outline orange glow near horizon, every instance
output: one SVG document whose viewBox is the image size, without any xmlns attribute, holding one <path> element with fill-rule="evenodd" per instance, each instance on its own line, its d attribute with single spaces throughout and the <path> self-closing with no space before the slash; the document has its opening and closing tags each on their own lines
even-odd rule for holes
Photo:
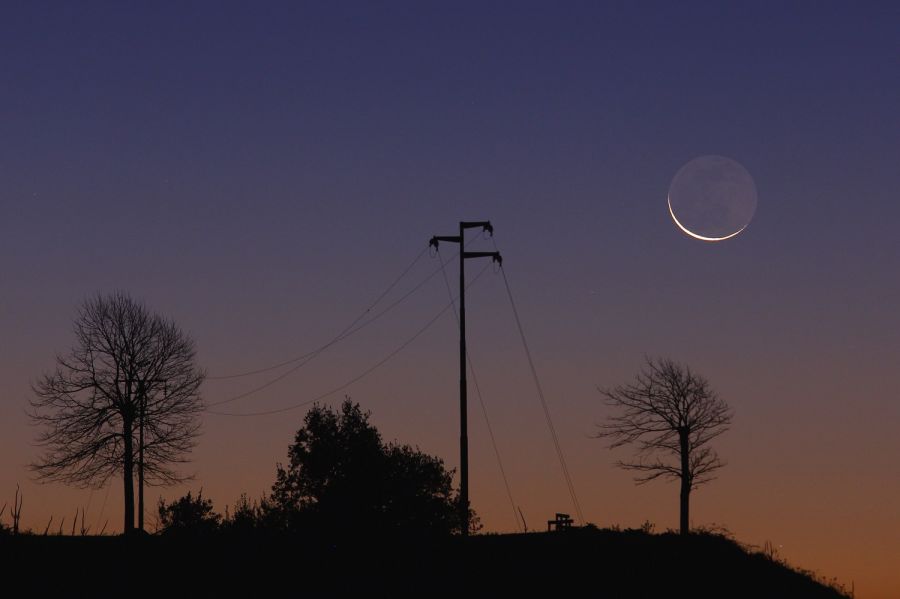
<svg viewBox="0 0 900 599">
<path fill-rule="evenodd" d="M 900 252 L 896 228 L 900 218 L 896 9 L 885 3 L 722 3 L 688 2 L 267 3 L 264 11 L 246 3 L 164 3 L 18 2 L 4 7 L 0 39 L 0 504 L 11 503 L 18 484 L 24 494 L 22 525 L 38 532 L 83 508 L 92 530 L 122 530 L 122 480 L 94 490 L 37 484 L 27 466 L 40 455 L 27 414 L 33 382 L 74 345 L 72 323 L 84 298 L 121 289 L 175 323 L 196 341 L 198 365 L 212 375 L 243 374 L 314 352 L 311 362 L 203 384 L 203 399 L 238 415 L 203 414 L 201 436 L 183 471 L 196 475 L 190 485 L 146 489 L 147 522 L 153 525 L 157 500 L 202 490 L 221 513 L 245 492 L 251 499 L 269 492 L 307 407 L 272 413 L 320 397 L 334 407 L 348 394 L 367 411 L 385 439 L 408 443 L 459 467 L 458 330 L 451 310 L 420 331 L 450 301 L 428 239 L 457 231 L 460 221 L 491 221 L 494 240 L 472 233 L 470 251 L 499 251 L 585 519 L 605 526 L 676 528 L 679 486 L 659 481 L 640 486 L 614 464 L 630 455 L 592 436 L 608 412 L 598 389 L 630 382 L 647 356 L 676 360 L 702 375 L 735 412 L 731 429 L 712 443 L 727 465 L 691 496 L 693 526 L 725 526 L 741 542 L 761 547 L 769 540 L 790 563 L 855 588 L 858 599 L 900 598 Z M 468 396 L 471 503 L 488 531 L 515 531 L 520 508 L 530 530 L 543 530 L 557 511 L 576 515 L 525 357 L 502 277 L 490 263 L 466 295 L 468 348 L 513 496 L 509 502 L 471 376 Z M 701 157 L 727 157 L 746 171 L 753 190 L 719 170 L 679 188 L 679 171 Z M 336 343 L 328 343 L 358 315 L 369 316 L 403 298 L 383 317 Z M 445 267 L 455 293 L 457 263 Z M 470 284 L 482 264 L 465 267 Z"/>
</svg>

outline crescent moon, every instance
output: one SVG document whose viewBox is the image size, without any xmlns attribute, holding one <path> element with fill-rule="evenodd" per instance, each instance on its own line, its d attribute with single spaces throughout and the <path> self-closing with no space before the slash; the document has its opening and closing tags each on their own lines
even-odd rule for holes
<svg viewBox="0 0 900 599">
<path fill-rule="evenodd" d="M 691 231 L 682 224 L 677 218 L 672 208 L 671 202 L 671 198 L 667 195 L 667 202 L 671 217 L 677 226 L 686 234 L 696 239 L 709 242 L 717 242 L 729 239 L 734 237 L 743 231 L 747 226 L 746 224 L 735 232 L 725 236 L 719 237 L 710 237 L 699 235 Z"/>
</svg>

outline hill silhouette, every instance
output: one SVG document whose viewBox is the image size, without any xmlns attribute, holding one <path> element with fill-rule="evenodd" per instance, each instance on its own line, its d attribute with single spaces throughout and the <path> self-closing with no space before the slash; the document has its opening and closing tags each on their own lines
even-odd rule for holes
<svg viewBox="0 0 900 599">
<path fill-rule="evenodd" d="M 396 540 L 365 538 L 339 545 L 305 540 L 302 536 L 216 534 L 199 537 L 64 537 L 28 535 L 0 537 L 0 557 L 7 571 L 43 592 L 63 592 L 73 596 L 99 596 L 117 594 L 135 584 L 143 589 L 176 594 L 222 592 L 227 594 L 331 596 L 357 592 L 375 596 L 464 594 L 468 596 L 508 595 L 514 592 L 542 593 L 550 596 L 589 591 L 592 597 L 623 599 L 667 597 L 799 599 L 838 599 L 848 596 L 760 553 L 750 552 L 725 536 L 709 534 L 648 534 L 638 530 L 616 531 L 589 527 L 560 532 Z"/>
<path fill-rule="evenodd" d="M 366 412 L 348 398 L 338 409 L 316 404 L 309 410 L 288 451 L 288 462 L 277 464 L 272 492 L 252 501 L 244 494 L 225 515 L 214 512 L 212 501 L 201 491 L 167 502 L 160 498 L 158 535 L 131 532 L 122 536 L 86 536 L 82 515 L 82 536 L 71 536 L 25 533 L 0 527 L 0 565 L 36 592 L 69 596 L 121 596 L 126 589 L 152 592 L 157 595 L 337 596 L 509 596 L 514 593 L 555 597 L 587 592 L 592 597 L 616 599 L 673 597 L 682 598 L 840 599 L 846 595 L 769 554 L 748 549 L 726 535 L 707 532 L 651 534 L 652 524 L 636 529 L 572 528 L 569 516 L 557 513 L 556 532 L 462 536 L 466 528 L 477 530 L 478 518 L 452 487 L 453 472 L 446 469 L 441 459 L 399 442 L 385 443 Z"/>
</svg>

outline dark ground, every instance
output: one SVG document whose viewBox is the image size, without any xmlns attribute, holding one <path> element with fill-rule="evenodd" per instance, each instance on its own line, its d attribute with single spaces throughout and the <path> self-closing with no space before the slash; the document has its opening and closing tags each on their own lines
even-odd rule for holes
<svg viewBox="0 0 900 599">
<path fill-rule="evenodd" d="M 640 531 L 579 530 L 521 535 L 480 535 L 467 539 L 381 543 L 354 543 L 341 546 L 306 542 L 299 538 L 221 535 L 205 538 L 147 537 L 143 538 L 27 536 L 0 537 L 0 565 L 9 591 L 13 582 L 22 581 L 25 596 L 63 593 L 74 598 L 146 593 L 165 597 L 226 595 L 261 596 L 399 596 L 509 596 L 513 593 L 555 597 L 576 592 L 598 598 L 696 598 L 837 599 L 845 596 L 762 555 L 748 552 L 732 541 L 717 535 L 647 535 Z"/>
</svg>

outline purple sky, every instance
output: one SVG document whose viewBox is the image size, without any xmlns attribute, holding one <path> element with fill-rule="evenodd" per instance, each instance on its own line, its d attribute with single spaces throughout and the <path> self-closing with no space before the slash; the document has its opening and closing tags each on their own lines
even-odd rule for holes
<svg viewBox="0 0 900 599">
<path fill-rule="evenodd" d="M 587 520 L 633 527 L 650 518 L 660 530 L 677 524 L 677 487 L 663 484 L 635 488 L 592 432 L 606 412 L 595 387 L 628 382 L 647 353 L 680 359 L 705 375 L 736 411 L 733 430 L 716 445 L 730 465 L 694 498 L 694 523 L 726 525 L 747 543 L 774 542 L 793 563 L 854 583 L 862 599 L 897 596 L 900 525 L 900 374 L 900 252 L 896 230 L 900 221 L 898 9 L 890 3 L 678 3 L 442 3 L 190 3 L 154 4 L 21 2 L 4 6 L 0 29 L 0 505 L 21 483 L 30 527 L 90 503 L 89 516 L 119 524 L 121 484 L 91 493 L 31 483 L 25 465 L 37 455 L 25 415 L 30 383 L 72 344 L 71 320 L 80 301 L 97 292 L 122 288 L 176 321 L 196 338 L 201 363 L 213 376 L 265 366 L 314 349 L 346 325 L 409 263 L 433 234 L 454 234 L 459 220 L 491 219 Z M 514 495 L 532 526 L 571 508 L 499 277 L 489 269 L 471 292 L 468 306 L 470 347 Z M 388 438 L 413 443 L 457 466 L 457 331 L 449 313 L 397 358 L 348 389 Z M 305 412 L 255 418 L 206 417 L 190 486 L 162 491 L 167 498 L 201 486 L 221 510 L 239 496 L 265 493 Z M 681 235 L 668 216 L 665 194 L 677 169 L 703 153 L 733 157 L 754 176 L 760 200 L 753 222 L 739 237 L 720 244 L 704 244 Z M 236 411 L 266 410 L 302 401 L 355 376 L 406 340 L 448 301 L 437 277 L 389 315 L 276 385 L 229 406 Z M 474 394 L 471 416 L 472 501 L 490 531 L 515 528 Z M 203 395 L 214 402 L 264 383 L 265 375 L 249 380 L 207 383 Z M 423 258 L 391 298 L 424 278 L 437 262 Z"/>
</svg>

